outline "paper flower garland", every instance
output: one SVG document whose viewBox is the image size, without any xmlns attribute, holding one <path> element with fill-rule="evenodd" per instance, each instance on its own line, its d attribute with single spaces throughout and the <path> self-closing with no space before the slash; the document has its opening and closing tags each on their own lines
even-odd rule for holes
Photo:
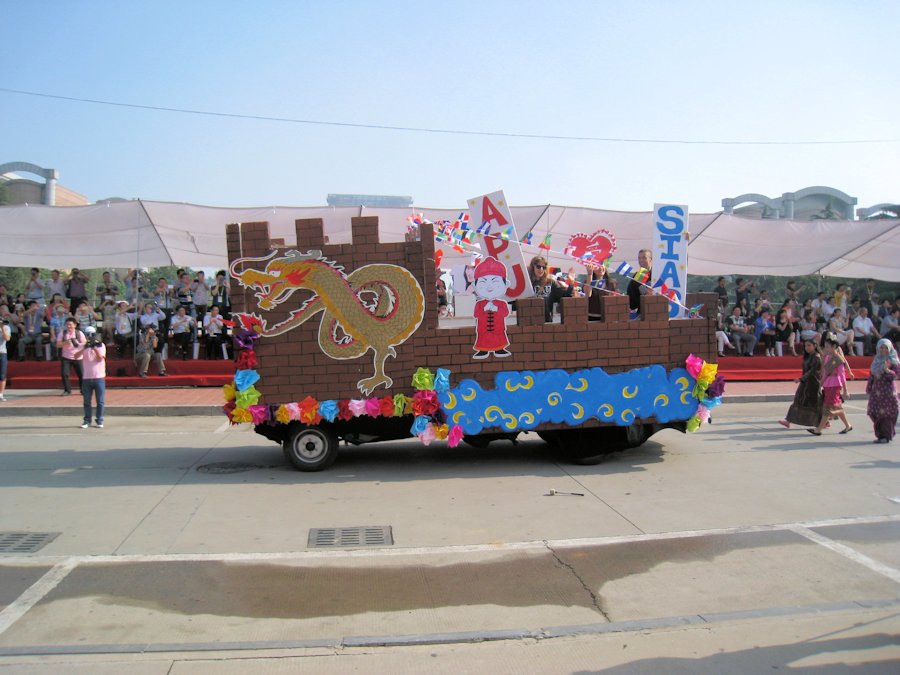
<svg viewBox="0 0 900 675">
<path fill-rule="evenodd" d="M 710 364 L 691 353 L 686 360 L 686 371 L 697 380 L 691 394 L 699 401 L 698 407 L 694 415 L 687 420 L 686 431 L 691 432 L 696 431 L 702 424 L 708 422 L 710 418 L 710 411 L 722 402 L 725 385 L 725 380 L 723 376 L 717 374 L 718 364 Z"/>
<path fill-rule="evenodd" d="M 269 406 L 258 403 L 262 395 L 255 385 L 262 379 L 257 371 L 258 359 L 252 347 L 260 336 L 257 332 L 244 330 L 235 337 L 235 344 L 242 349 L 237 358 L 234 381 L 223 386 L 223 395 L 226 402 L 222 409 L 233 424 L 250 423 L 257 424 L 287 424 L 297 421 L 312 426 L 323 422 L 347 421 L 363 415 L 375 418 L 413 415 L 414 419 L 410 432 L 427 445 L 434 440 L 447 441 L 449 447 L 456 447 L 463 437 L 462 427 L 447 424 L 447 414 L 441 407 L 437 392 L 450 390 L 450 370 L 439 367 L 435 373 L 424 367 L 417 368 L 412 377 L 412 384 L 416 391 L 410 396 L 401 393 L 372 398 L 317 401 L 314 397 L 308 396 L 301 401 Z"/>
</svg>

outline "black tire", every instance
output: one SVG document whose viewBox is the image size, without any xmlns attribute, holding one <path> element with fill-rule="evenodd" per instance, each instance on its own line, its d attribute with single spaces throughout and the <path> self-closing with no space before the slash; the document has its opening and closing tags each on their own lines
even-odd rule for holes
<svg viewBox="0 0 900 675">
<path fill-rule="evenodd" d="M 339 446 L 338 438 L 331 429 L 321 426 L 311 427 L 299 426 L 290 432 L 284 441 L 283 446 L 284 455 L 294 468 L 300 471 L 311 472 L 324 470 L 333 464 L 337 457 Z"/>
<path fill-rule="evenodd" d="M 498 440 L 509 440 L 515 443 L 518 432 L 512 433 L 493 433 L 474 435 L 464 435 L 463 440 L 466 444 L 474 448 L 481 449 L 486 448 L 492 442 Z"/>
</svg>

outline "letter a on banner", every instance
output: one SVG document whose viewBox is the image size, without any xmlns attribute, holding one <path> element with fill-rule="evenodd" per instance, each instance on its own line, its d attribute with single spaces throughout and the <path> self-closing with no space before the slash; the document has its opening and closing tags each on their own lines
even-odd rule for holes
<svg viewBox="0 0 900 675">
<path fill-rule="evenodd" d="M 527 268 L 509 207 L 502 190 L 470 199 L 468 203 L 471 227 L 479 228 L 486 223 L 490 226 L 485 229 L 492 234 L 482 237 L 482 246 L 486 256 L 492 256 L 505 265 L 508 272 L 509 287 L 505 297 L 510 300 L 534 296 L 534 290 L 530 282 Z M 505 228 L 509 238 L 500 237 L 501 228 Z"/>
<path fill-rule="evenodd" d="M 668 291 L 674 291 L 676 300 L 683 305 L 687 287 L 689 214 L 687 205 L 655 204 L 653 213 L 654 219 L 653 259 L 651 285 L 655 288 L 665 284 Z M 684 318 L 687 310 L 677 304 L 669 302 L 669 318 Z"/>
</svg>

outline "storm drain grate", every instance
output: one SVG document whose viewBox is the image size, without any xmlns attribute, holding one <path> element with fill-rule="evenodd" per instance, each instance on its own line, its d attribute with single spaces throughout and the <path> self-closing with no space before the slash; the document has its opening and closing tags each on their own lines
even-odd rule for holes
<svg viewBox="0 0 900 675">
<path fill-rule="evenodd" d="M 308 548 L 350 547 L 360 547 L 393 545 L 392 526 L 368 526 L 366 527 L 336 528 L 313 528 L 309 530 Z"/>
<path fill-rule="evenodd" d="M 12 553 L 16 554 L 25 553 L 33 553 L 38 551 L 57 537 L 60 533 L 56 532 L 44 533 L 22 532 L 0 532 L 0 553 Z"/>
</svg>

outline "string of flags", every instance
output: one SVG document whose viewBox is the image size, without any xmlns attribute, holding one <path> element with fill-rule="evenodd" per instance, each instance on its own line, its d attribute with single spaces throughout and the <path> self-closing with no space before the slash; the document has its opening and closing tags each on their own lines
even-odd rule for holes
<svg viewBox="0 0 900 675">
<path fill-rule="evenodd" d="M 443 220 L 432 222 L 427 220 L 422 213 L 414 214 L 407 217 L 409 231 L 416 230 L 425 224 L 433 226 L 435 241 L 449 244 L 457 253 L 470 253 L 477 258 L 483 257 L 479 245 L 472 236 L 493 237 L 508 241 L 515 237 L 515 228 L 511 225 L 501 227 L 494 233 L 490 222 L 483 222 L 474 232 L 469 226 L 469 213 L 461 212 L 455 221 Z M 649 285 L 650 271 L 642 267 L 636 269 L 626 262 L 622 262 L 614 270 L 618 275 L 626 277 L 664 296 L 672 303 L 684 309 L 689 317 L 698 318 L 705 305 L 701 303 L 688 307 L 679 302 L 676 291 L 670 288 L 663 282 L 658 282 L 655 287 Z M 551 250 L 552 233 L 548 232 L 537 247 L 541 251 L 573 258 L 575 262 L 590 267 L 609 266 L 610 259 L 600 260 L 594 258 L 594 254 L 590 251 L 579 257 L 573 256 L 573 247 L 568 246 L 561 252 Z M 591 287 L 609 293 L 614 292 L 605 288 L 605 281 L 601 279 L 590 282 Z M 519 243 L 524 246 L 533 247 L 533 231 L 529 231 Z M 567 280 L 570 284 L 574 282 L 574 278 L 570 273 Z"/>
</svg>

